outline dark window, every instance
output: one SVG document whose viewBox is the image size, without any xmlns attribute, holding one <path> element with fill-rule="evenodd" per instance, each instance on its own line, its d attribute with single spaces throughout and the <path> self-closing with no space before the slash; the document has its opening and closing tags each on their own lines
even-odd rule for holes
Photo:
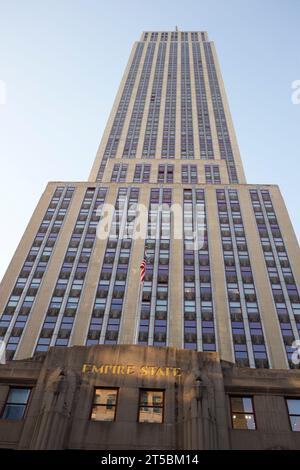
<svg viewBox="0 0 300 470">
<path fill-rule="evenodd" d="M 91 420 L 100 421 L 114 421 L 115 419 L 117 401 L 118 393 L 118 389 L 114 388 L 110 389 L 104 388 L 96 388 L 94 392 L 93 404 L 92 409 L 91 416 Z"/>
<path fill-rule="evenodd" d="M 231 396 L 230 399 L 231 409 L 232 425 L 234 429 L 238 429 L 255 430 L 256 428 L 255 418 L 253 405 L 253 401 L 252 397 L 246 396 L 243 397 L 239 396 Z"/>
<path fill-rule="evenodd" d="M 163 423 L 164 395 L 164 391 L 160 390 L 140 390 L 139 410 L 138 419 L 139 422 L 158 423 Z"/>
<path fill-rule="evenodd" d="M 30 388 L 10 388 L 6 403 L 4 409 L 2 416 L 2 419 L 18 420 L 22 420 L 24 416 L 30 393 Z"/>
<path fill-rule="evenodd" d="M 292 431 L 296 432 L 300 432 L 300 399 L 294 399 L 288 398 L 290 399 L 286 399 L 291 427 Z"/>
</svg>

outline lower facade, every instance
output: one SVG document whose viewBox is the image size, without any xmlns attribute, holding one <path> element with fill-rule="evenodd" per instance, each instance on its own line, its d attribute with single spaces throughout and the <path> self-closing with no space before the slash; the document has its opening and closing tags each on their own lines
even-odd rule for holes
<svg viewBox="0 0 300 470">
<path fill-rule="evenodd" d="M 0 448 L 13 449 L 94 449 L 105 450 L 122 449 L 126 450 L 237 449 L 300 449 L 300 371 L 257 369 L 236 367 L 233 363 L 222 361 L 217 353 L 206 353 L 180 349 L 132 345 L 97 345 L 65 348 L 53 347 L 45 354 L 37 355 L 29 359 L 12 361 L 0 366 Z"/>
</svg>

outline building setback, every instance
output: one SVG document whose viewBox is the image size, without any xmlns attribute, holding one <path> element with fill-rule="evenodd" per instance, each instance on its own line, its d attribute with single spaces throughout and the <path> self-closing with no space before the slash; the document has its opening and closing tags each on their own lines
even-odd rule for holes
<svg viewBox="0 0 300 470">
<path fill-rule="evenodd" d="M 205 32 L 145 32 L 134 45 L 88 180 L 83 182 L 50 182 L 43 193 L 0 286 L 0 339 L 6 343 L 7 365 L 0 365 L 0 447 L 25 449 L 64 448 L 102 449 L 131 448 L 189 449 L 300 448 L 300 380 L 297 350 L 300 328 L 300 276 L 299 247 L 279 188 L 275 185 L 247 185 L 214 45 Z M 146 266 L 144 282 L 141 278 L 140 264 L 144 258 Z M 135 236 L 142 226 L 142 236 Z"/>
</svg>

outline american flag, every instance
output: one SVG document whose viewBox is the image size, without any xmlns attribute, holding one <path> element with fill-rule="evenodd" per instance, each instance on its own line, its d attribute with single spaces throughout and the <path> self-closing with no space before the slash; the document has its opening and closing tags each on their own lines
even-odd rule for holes
<svg viewBox="0 0 300 470">
<path fill-rule="evenodd" d="M 140 266 L 140 281 L 141 283 L 144 282 L 146 270 L 147 263 L 145 258 L 144 258 L 141 263 Z"/>
</svg>

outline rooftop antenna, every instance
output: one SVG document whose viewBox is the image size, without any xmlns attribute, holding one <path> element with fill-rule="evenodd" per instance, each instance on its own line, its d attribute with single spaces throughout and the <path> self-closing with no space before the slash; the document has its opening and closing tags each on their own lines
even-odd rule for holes
<svg viewBox="0 0 300 470">
<path fill-rule="evenodd" d="M 178 26 L 175 26 L 175 31 L 178 32 Z"/>
</svg>

